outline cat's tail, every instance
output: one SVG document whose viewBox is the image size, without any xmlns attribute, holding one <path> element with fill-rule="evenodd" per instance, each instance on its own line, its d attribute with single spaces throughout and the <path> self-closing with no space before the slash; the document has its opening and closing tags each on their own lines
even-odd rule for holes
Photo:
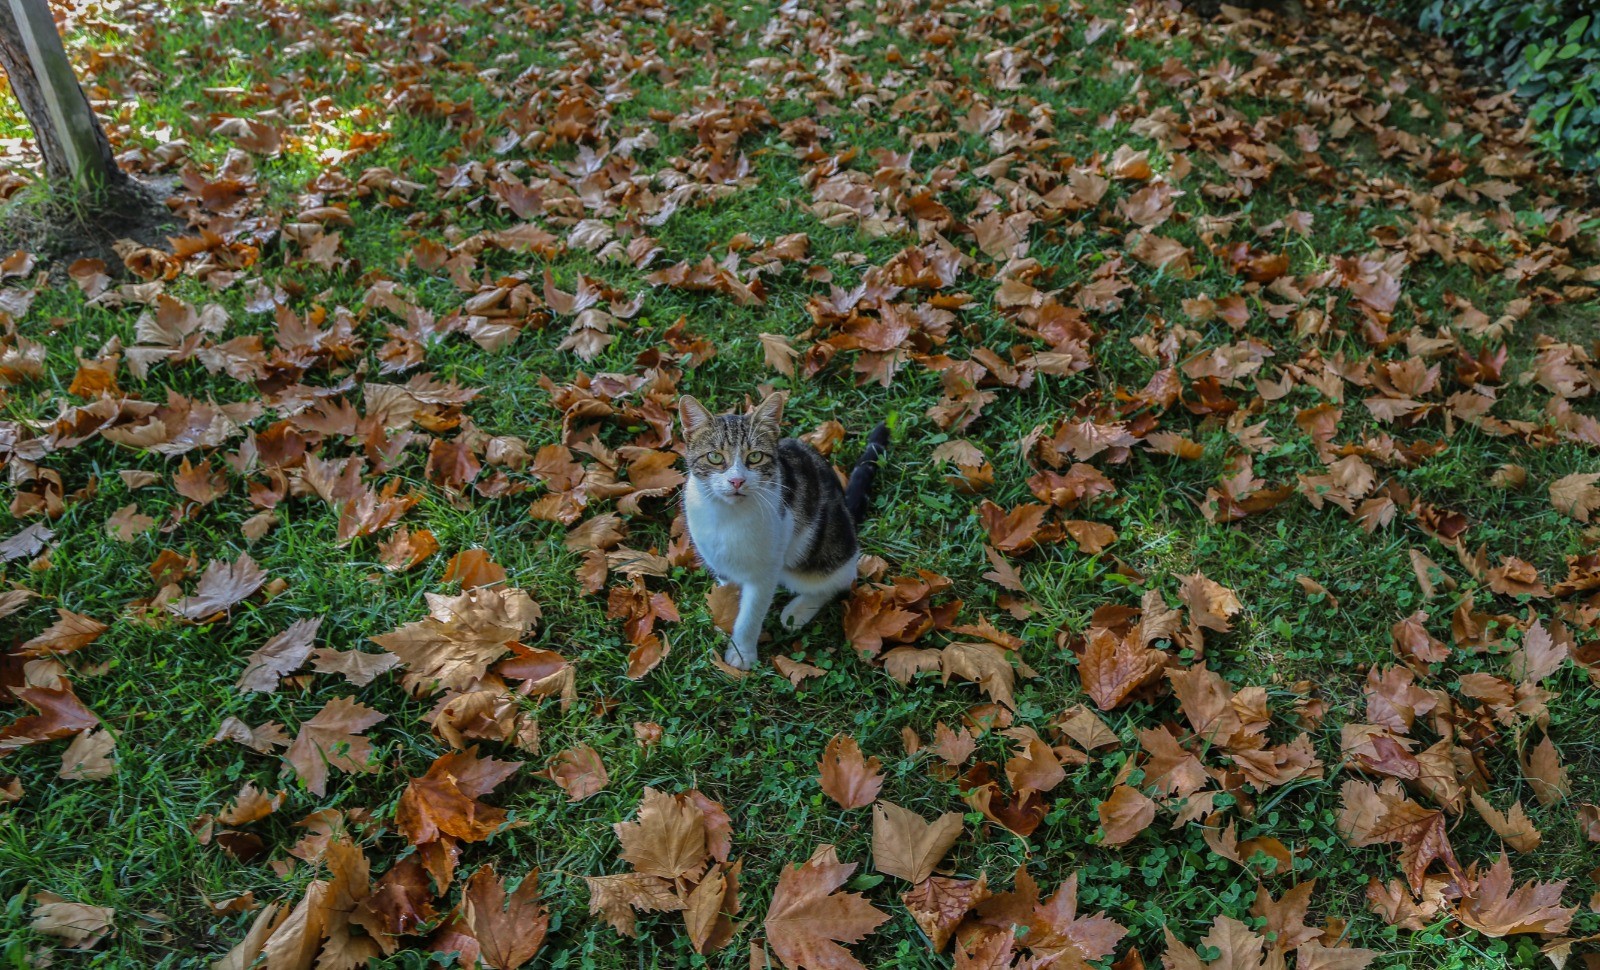
<svg viewBox="0 0 1600 970">
<path fill-rule="evenodd" d="M 855 524 L 859 527 L 865 519 L 871 488 L 876 477 L 880 458 L 886 454 L 889 442 L 889 431 L 886 424 L 880 423 L 868 436 L 865 450 L 851 472 L 845 491 L 845 504 Z"/>
</svg>

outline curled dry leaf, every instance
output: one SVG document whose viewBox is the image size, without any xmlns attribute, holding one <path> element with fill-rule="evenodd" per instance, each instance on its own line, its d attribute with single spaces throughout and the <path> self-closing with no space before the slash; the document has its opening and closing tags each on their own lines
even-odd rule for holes
<svg viewBox="0 0 1600 970">
<path fill-rule="evenodd" d="M 275 692 L 281 678 L 301 667 L 312 652 L 314 639 L 322 621 L 321 616 L 296 621 L 251 654 L 236 685 L 240 691 Z"/>
<path fill-rule="evenodd" d="M 1456 914 L 1463 923 L 1487 935 L 1497 937 L 1525 933 L 1561 934 L 1568 929 L 1577 908 L 1562 907 L 1561 896 L 1567 880 L 1546 883 L 1530 882 L 1516 887 L 1507 855 L 1503 851 L 1487 873 L 1479 874 L 1476 865 L 1470 870 Z"/>
<path fill-rule="evenodd" d="M 522 763 L 478 757 L 476 747 L 464 751 L 451 753 L 436 759 L 424 776 L 412 779 L 403 792 L 395 812 L 395 827 L 413 845 L 421 846 L 448 837 L 467 842 L 484 841 L 506 821 L 505 811 L 478 801 L 518 770 Z"/>
<path fill-rule="evenodd" d="M 241 553 L 238 559 L 231 563 L 215 559 L 209 562 L 193 594 L 167 604 L 168 609 L 179 616 L 195 622 L 200 622 L 226 612 L 265 585 L 267 576 L 247 553 Z"/>
<path fill-rule="evenodd" d="M 418 694 L 431 693 L 441 689 L 465 690 L 486 673 L 490 664 L 510 651 L 510 645 L 529 633 L 540 617 L 540 608 L 524 590 L 499 587 L 469 588 L 454 597 L 431 593 L 425 595 L 430 615 L 422 620 L 408 623 L 389 633 L 372 637 L 373 642 L 397 656 L 408 669 L 403 681 L 407 688 Z"/>
<path fill-rule="evenodd" d="M 986 877 L 980 874 L 978 880 L 966 880 L 935 876 L 931 876 L 904 893 L 901 898 L 917 924 L 928 937 L 933 950 L 937 953 L 943 952 L 970 911 L 989 896 L 986 884 Z"/>
<path fill-rule="evenodd" d="M 566 792 L 569 802 L 582 801 L 602 791 L 609 782 L 609 776 L 599 754 L 587 744 L 581 744 L 557 754 L 545 771 L 538 773 L 538 777 L 545 778 L 555 783 Z"/>
<path fill-rule="evenodd" d="M 58 620 L 36 636 L 22 643 L 14 653 L 19 656 L 40 657 L 52 654 L 66 654 L 82 649 L 97 640 L 106 630 L 107 626 L 89 617 L 57 608 Z"/>
</svg>

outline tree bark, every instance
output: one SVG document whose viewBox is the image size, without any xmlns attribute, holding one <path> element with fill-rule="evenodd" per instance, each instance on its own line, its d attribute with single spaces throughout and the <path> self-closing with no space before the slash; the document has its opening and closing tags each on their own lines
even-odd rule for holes
<svg viewBox="0 0 1600 970">
<path fill-rule="evenodd" d="M 117 164 L 105 134 L 73 72 L 46 0 L 0 0 L 0 64 L 6 71 L 12 89 L 35 134 L 47 178 L 54 184 L 70 186 L 84 202 L 95 203 L 107 194 L 126 188 L 130 180 Z"/>
</svg>

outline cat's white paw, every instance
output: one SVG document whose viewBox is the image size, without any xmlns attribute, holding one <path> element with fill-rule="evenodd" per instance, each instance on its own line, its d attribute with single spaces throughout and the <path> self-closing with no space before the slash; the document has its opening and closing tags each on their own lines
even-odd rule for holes
<svg viewBox="0 0 1600 970">
<path fill-rule="evenodd" d="M 724 660 L 729 666 L 742 671 L 749 671 L 755 666 L 756 658 L 754 650 L 748 653 L 741 650 L 736 644 L 729 647 L 725 654 Z"/>
<path fill-rule="evenodd" d="M 797 596 L 788 603 L 781 613 L 781 621 L 788 630 L 795 630 L 809 622 L 813 619 L 820 609 L 820 605 L 804 596 Z"/>
</svg>

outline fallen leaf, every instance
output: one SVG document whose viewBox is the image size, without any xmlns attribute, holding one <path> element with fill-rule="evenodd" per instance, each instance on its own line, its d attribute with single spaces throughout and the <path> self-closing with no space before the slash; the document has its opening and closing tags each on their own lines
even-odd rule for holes
<svg viewBox="0 0 1600 970">
<path fill-rule="evenodd" d="M 944 856 L 960 837 L 964 827 L 964 815 L 958 812 L 945 813 L 930 823 L 916 813 L 889 802 L 880 800 L 873 807 L 873 860 L 876 871 L 901 878 L 915 884 L 922 883 L 929 878 Z"/>
<path fill-rule="evenodd" d="M 876 908 L 858 893 L 837 893 L 855 870 L 856 864 L 840 864 L 834 846 L 821 844 L 806 863 L 787 866 L 782 871 L 763 925 L 769 945 L 788 970 L 866 970 L 843 945 L 858 943 L 890 917 Z"/>
<path fill-rule="evenodd" d="M 91 949 L 113 931 L 114 909 L 67 901 L 53 893 L 38 893 L 34 895 L 35 905 L 30 925 L 33 931 L 62 941 L 63 946 L 76 949 Z"/>
<path fill-rule="evenodd" d="M 480 947 L 480 956 L 485 966 L 503 970 L 515 970 L 532 960 L 542 945 L 549 927 L 549 917 L 539 899 L 537 869 L 528 873 L 508 899 L 503 882 L 490 864 L 484 864 L 468 879 L 462 898 L 462 917 Z"/>
<path fill-rule="evenodd" d="M 860 808 L 870 804 L 876 799 L 883 784 L 880 761 L 876 756 L 865 760 L 856 740 L 845 735 L 838 735 L 830 740 L 818 765 L 822 790 L 844 809 Z"/>
<path fill-rule="evenodd" d="M 115 748 L 115 738 L 110 731 L 102 729 L 79 733 L 63 754 L 59 777 L 71 780 L 100 780 L 110 777 L 115 773 L 116 765 L 111 756 Z"/>
<path fill-rule="evenodd" d="M 587 744 L 581 744 L 559 753 L 539 776 L 554 782 L 566 792 L 569 802 L 582 801 L 602 791 L 609 783 L 609 776 L 598 753 Z"/>
<path fill-rule="evenodd" d="M 322 621 L 321 617 L 297 620 L 284 630 L 270 639 L 247 658 L 245 668 L 236 685 L 240 691 L 275 692 L 282 677 L 296 670 L 304 664 L 312 651 L 314 639 Z"/>
<path fill-rule="evenodd" d="M 372 752 L 371 743 L 358 734 L 385 720 L 388 716 L 344 696 L 331 701 L 301 725 L 300 731 L 284 754 L 284 758 L 295 770 L 310 792 L 318 796 L 326 794 L 329 767 L 349 772 L 369 773 L 378 771 L 378 766 L 370 763 Z"/>
<path fill-rule="evenodd" d="M 1156 803 L 1136 789 L 1124 784 L 1116 786 L 1109 797 L 1103 801 L 1098 808 L 1104 844 L 1118 846 L 1126 844 L 1152 824 L 1155 817 Z"/>
</svg>

